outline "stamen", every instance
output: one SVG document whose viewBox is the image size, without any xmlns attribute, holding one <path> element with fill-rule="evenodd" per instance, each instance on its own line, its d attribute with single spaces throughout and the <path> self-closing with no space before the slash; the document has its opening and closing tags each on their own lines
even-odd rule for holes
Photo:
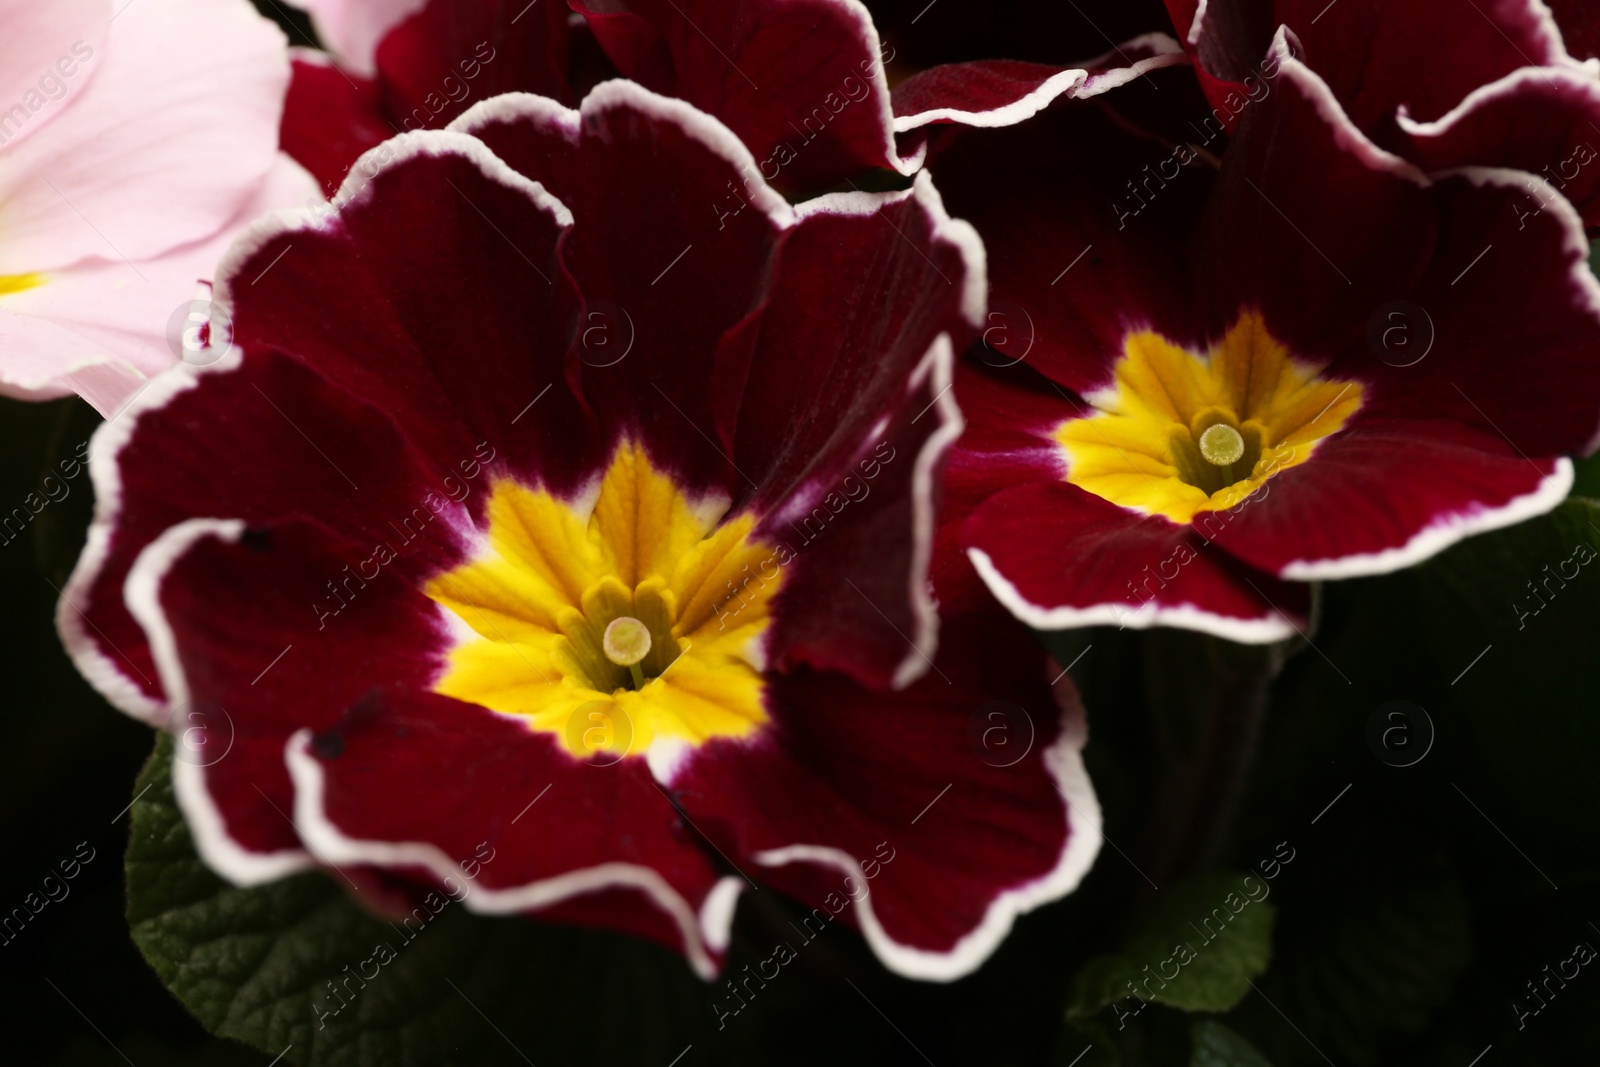
<svg viewBox="0 0 1600 1067">
<path fill-rule="evenodd" d="M 1225 423 L 1216 423 L 1209 427 L 1200 435 L 1198 446 L 1202 456 L 1211 464 L 1221 467 L 1227 467 L 1236 462 L 1244 455 L 1245 443 L 1239 431 Z"/>
<path fill-rule="evenodd" d="M 639 663 L 650 653 L 652 642 L 648 627 L 636 618 L 621 616 L 610 622 L 603 633 L 602 646 L 605 654 L 612 663 L 629 668 L 636 689 L 644 687 L 644 679 Z"/>
</svg>

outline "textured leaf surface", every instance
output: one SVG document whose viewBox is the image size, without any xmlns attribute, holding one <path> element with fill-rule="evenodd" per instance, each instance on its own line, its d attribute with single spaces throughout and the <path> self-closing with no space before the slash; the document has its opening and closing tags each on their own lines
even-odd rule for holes
<svg viewBox="0 0 1600 1067">
<path fill-rule="evenodd" d="M 1250 992 L 1250 982 L 1268 967 L 1273 916 L 1271 905 L 1251 900 L 1245 888 L 1245 876 L 1218 872 L 1192 876 L 1162 890 L 1142 927 L 1121 951 L 1095 958 L 1083 967 L 1075 981 L 1070 1012 L 1083 1017 L 1119 1001 L 1119 1012 L 1139 1009 L 1141 997 L 1187 1011 L 1225 1012 Z M 1252 878 L 1249 884 L 1260 888 L 1261 880 Z"/>
<path fill-rule="evenodd" d="M 690 1040 L 683 1034 L 703 1012 L 704 987 L 665 950 L 611 936 L 515 919 L 485 919 L 450 903 L 409 942 L 396 927 L 364 911 L 331 877 L 312 872 L 248 890 L 226 884 L 200 861 L 170 788 L 171 740 L 163 735 L 138 784 L 126 869 L 132 937 L 170 990 L 211 1030 L 297 1063 L 328 1067 L 407 1067 L 425 1064 L 519 1064 L 527 1062 L 647 1062 L 669 1049 L 663 1063 Z M 371 973 L 379 944 L 391 945 L 395 958 L 364 983 L 358 972 Z"/>
</svg>

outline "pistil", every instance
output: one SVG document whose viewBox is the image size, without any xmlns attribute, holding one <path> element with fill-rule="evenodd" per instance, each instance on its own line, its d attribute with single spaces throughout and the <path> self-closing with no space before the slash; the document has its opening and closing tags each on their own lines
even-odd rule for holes
<svg viewBox="0 0 1600 1067">
<path fill-rule="evenodd" d="M 602 640 L 603 651 L 609 660 L 616 665 L 626 667 L 630 670 L 635 690 L 642 689 L 645 681 L 640 663 L 650 653 L 652 642 L 648 627 L 637 618 L 622 616 L 611 621 L 605 629 Z"/>
<path fill-rule="evenodd" d="M 1244 455 L 1245 443 L 1239 431 L 1226 423 L 1216 423 L 1207 428 L 1200 436 L 1198 443 L 1199 450 L 1204 460 L 1222 469 L 1224 484 L 1231 485 L 1235 480 L 1231 466 Z"/>
</svg>

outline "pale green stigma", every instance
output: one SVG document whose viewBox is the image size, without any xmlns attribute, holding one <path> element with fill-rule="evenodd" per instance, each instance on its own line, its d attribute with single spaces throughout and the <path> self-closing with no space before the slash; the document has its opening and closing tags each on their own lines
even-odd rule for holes
<svg viewBox="0 0 1600 1067">
<path fill-rule="evenodd" d="M 603 634 L 602 647 L 607 658 L 615 664 L 629 668 L 636 689 L 643 688 L 644 680 L 640 663 L 649 653 L 652 647 L 651 635 L 646 625 L 636 618 L 623 616 L 610 621 Z"/>
<path fill-rule="evenodd" d="M 1243 457 L 1245 449 L 1244 441 L 1239 431 L 1225 423 L 1217 423 L 1207 428 L 1200 436 L 1198 443 L 1199 450 L 1204 459 L 1216 466 L 1227 467 L 1236 462 Z"/>
</svg>

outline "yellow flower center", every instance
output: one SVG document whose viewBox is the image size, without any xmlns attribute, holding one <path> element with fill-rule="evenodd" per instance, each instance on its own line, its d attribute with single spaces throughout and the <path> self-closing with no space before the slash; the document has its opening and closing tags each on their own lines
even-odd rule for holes
<svg viewBox="0 0 1600 1067">
<path fill-rule="evenodd" d="M 1362 387 L 1356 382 L 1323 379 L 1317 369 L 1297 362 L 1267 330 L 1259 312 L 1245 312 L 1210 353 L 1202 355 L 1187 350 L 1148 330 L 1129 334 L 1111 386 L 1087 397 L 1095 413 L 1063 422 L 1053 434 L 1068 457 L 1066 480 L 1117 504 L 1178 522 L 1190 522 L 1198 512 L 1234 507 L 1280 470 L 1306 462 L 1317 442 L 1341 428 L 1362 404 Z"/>
<path fill-rule="evenodd" d="M 434 691 L 526 719 L 531 728 L 556 734 L 575 757 L 642 755 L 661 737 L 695 745 L 712 738 L 745 736 L 764 722 L 761 637 L 769 622 L 768 604 L 782 582 L 781 564 L 772 548 L 749 536 L 755 521 L 747 513 L 722 524 L 726 499 L 692 500 L 651 464 L 642 447 L 628 442 L 618 448 L 591 502 L 568 502 L 510 479 L 495 480 L 487 507 L 486 545 L 475 558 L 432 580 L 424 590 L 470 628 L 452 649 Z"/>
</svg>

